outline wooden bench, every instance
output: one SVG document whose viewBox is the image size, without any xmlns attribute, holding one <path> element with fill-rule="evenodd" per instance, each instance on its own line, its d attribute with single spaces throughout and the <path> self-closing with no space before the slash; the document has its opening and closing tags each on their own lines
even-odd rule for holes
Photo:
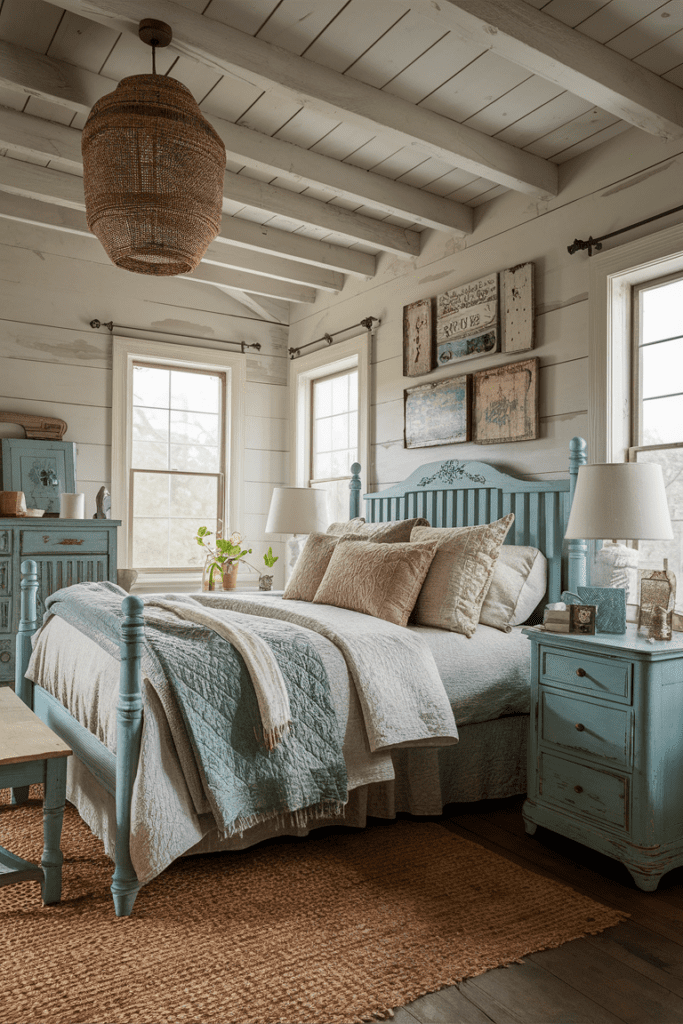
<svg viewBox="0 0 683 1024">
<path fill-rule="evenodd" d="M 43 817 L 44 846 L 40 866 L 15 855 L 0 845 L 0 886 L 28 880 L 40 880 L 43 904 L 60 902 L 63 855 L 60 846 L 66 787 L 66 759 L 72 752 L 68 745 L 47 727 L 9 687 L 0 687 L 0 788 L 13 788 L 13 804 L 27 800 L 29 784 L 40 783 L 44 784 Z"/>
</svg>

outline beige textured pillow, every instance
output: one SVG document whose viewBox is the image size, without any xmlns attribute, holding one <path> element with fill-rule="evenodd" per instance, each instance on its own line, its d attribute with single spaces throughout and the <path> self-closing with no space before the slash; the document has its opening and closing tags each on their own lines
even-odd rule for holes
<svg viewBox="0 0 683 1024">
<path fill-rule="evenodd" d="M 502 545 L 495 565 L 490 587 L 481 608 L 479 622 L 509 632 L 512 626 L 524 623 L 545 597 L 547 586 L 547 559 L 537 548 L 529 546 Z"/>
<path fill-rule="evenodd" d="M 356 518 L 342 522 L 337 522 L 330 524 L 326 531 L 327 535 L 333 535 L 338 537 L 351 532 L 355 532 L 356 527 L 366 523 L 364 517 L 356 517 Z"/>
<path fill-rule="evenodd" d="M 428 520 L 420 517 L 412 519 L 373 523 L 367 523 L 362 519 L 358 518 L 349 521 L 341 535 L 345 537 L 351 535 L 364 538 L 379 543 L 408 543 L 411 539 L 412 529 L 418 526 L 429 526 Z M 336 526 L 341 524 L 332 524 Z"/>
<path fill-rule="evenodd" d="M 434 541 L 423 543 L 393 543 L 366 541 L 361 544 L 348 543 L 358 538 L 342 537 L 334 550 L 325 574 L 313 602 L 350 609 L 405 626 L 408 620 L 437 547 Z"/>
<path fill-rule="evenodd" d="M 416 604 L 414 621 L 419 624 L 428 625 L 472 636 L 479 621 L 480 611 L 490 585 L 499 551 L 514 519 L 514 512 L 493 523 L 471 527 L 437 528 L 416 527 L 411 533 L 411 543 L 437 541 L 438 547 Z"/>
<path fill-rule="evenodd" d="M 336 546 L 340 538 L 326 533 L 312 533 L 308 537 L 305 545 L 297 561 L 293 572 L 283 594 L 283 599 L 293 600 L 312 601 L 322 580 Z M 351 540 L 359 540 L 363 538 L 352 537 Z"/>
</svg>

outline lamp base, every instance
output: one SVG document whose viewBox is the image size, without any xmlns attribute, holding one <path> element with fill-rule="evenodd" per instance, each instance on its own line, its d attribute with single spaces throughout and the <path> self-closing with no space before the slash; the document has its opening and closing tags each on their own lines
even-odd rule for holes
<svg viewBox="0 0 683 1024">
<path fill-rule="evenodd" d="M 591 575 L 591 583 L 595 586 L 621 588 L 625 589 L 627 602 L 630 594 L 633 600 L 637 600 L 638 586 L 638 573 L 639 553 L 637 549 L 621 544 L 605 542 L 602 547 L 596 554 Z"/>
<path fill-rule="evenodd" d="M 285 544 L 285 585 L 287 584 L 294 570 L 297 561 L 303 549 L 308 535 L 300 534 L 292 534 L 287 540 Z"/>
</svg>

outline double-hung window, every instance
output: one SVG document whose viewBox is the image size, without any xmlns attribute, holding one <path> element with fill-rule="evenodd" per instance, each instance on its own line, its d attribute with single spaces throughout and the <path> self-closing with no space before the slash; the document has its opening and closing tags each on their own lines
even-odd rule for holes
<svg viewBox="0 0 683 1024">
<path fill-rule="evenodd" d="M 663 558 L 668 559 L 670 568 L 683 579 L 683 275 L 678 274 L 634 286 L 633 291 L 633 318 L 631 432 L 630 461 L 659 463 L 662 467 L 674 534 L 673 541 L 639 541 L 641 567 L 661 567 Z"/>
<path fill-rule="evenodd" d="M 193 588 L 201 571 L 203 552 L 194 539 L 200 526 L 207 526 L 213 534 L 227 536 L 239 529 L 242 515 L 242 482 L 245 367 L 242 355 L 166 343 L 114 338 L 112 416 L 112 516 L 121 519 L 118 566 L 138 569 L 141 586 Z"/>
</svg>

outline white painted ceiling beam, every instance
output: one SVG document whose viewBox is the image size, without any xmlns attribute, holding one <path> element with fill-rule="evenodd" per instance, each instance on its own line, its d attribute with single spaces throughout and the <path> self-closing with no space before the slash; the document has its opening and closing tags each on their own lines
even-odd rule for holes
<svg viewBox="0 0 683 1024">
<path fill-rule="evenodd" d="M 520 0 L 437 0 L 412 0 L 411 7 L 481 49 L 485 48 L 613 114 L 623 120 L 649 133 L 668 139 L 683 136 L 683 90 L 620 54 Z"/>
<path fill-rule="evenodd" d="M 469 207 L 386 177 L 314 152 L 214 116 L 207 117 L 224 142 L 228 154 L 251 168 L 281 176 L 305 186 L 321 186 L 334 192 L 337 196 L 376 208 L 387 214 L 401 216 L 427 227 L 439 230 L 448 230 L 463 235 L 471 233 L 473 224 L 473 210 Z"/>
<path fill-rule="evenodd" d="M 36 199 L 42 202 L 56 203 L 69 209 L 84 211 L 84 205 L 82 179 L 74 175 L 5 157 L 0 157 L 0 191 L 13 195 Z M 208 264 L 201 264 L 192 275 L 179 275 L 180 279 L 199 281 L 203 283 L 220 284 L 259 295 L 264 295 L 289 301 L 310 303 L 315 301 L 316 295 L 315 289 L 254 274 Z"/>
<path fill-rule="evenodd" d="M 298 102 L 310 106 L 342 121 L 349 121 L 421 152 L 513 189 L 537 197 L 556 196 L 558 189 L 558 170 L 554 164 L 430 111 L 251 36 L 166 0 L 146 0 L 144 15 L 172 24 L 174 49 L 213 69 L 245 77 L 265 90 L 273 86 Z M 140 12 L 140 0 L 47 0 L 56 5 L 115 29 L 137 35 Z"/>
<path fill-rule="evenodd" d="M 258 317 L 272 323 L 288 323 L 288 317 L 283 314 L 276 315 L 275 311 L 267 306 L 265 297 L 259 296 L 254 296 L 242 291 L 233 288 L 229 288 L 222 285 L 216 285 L 216 287 L 247 308 L 256 313 Z"/>
</svg>

